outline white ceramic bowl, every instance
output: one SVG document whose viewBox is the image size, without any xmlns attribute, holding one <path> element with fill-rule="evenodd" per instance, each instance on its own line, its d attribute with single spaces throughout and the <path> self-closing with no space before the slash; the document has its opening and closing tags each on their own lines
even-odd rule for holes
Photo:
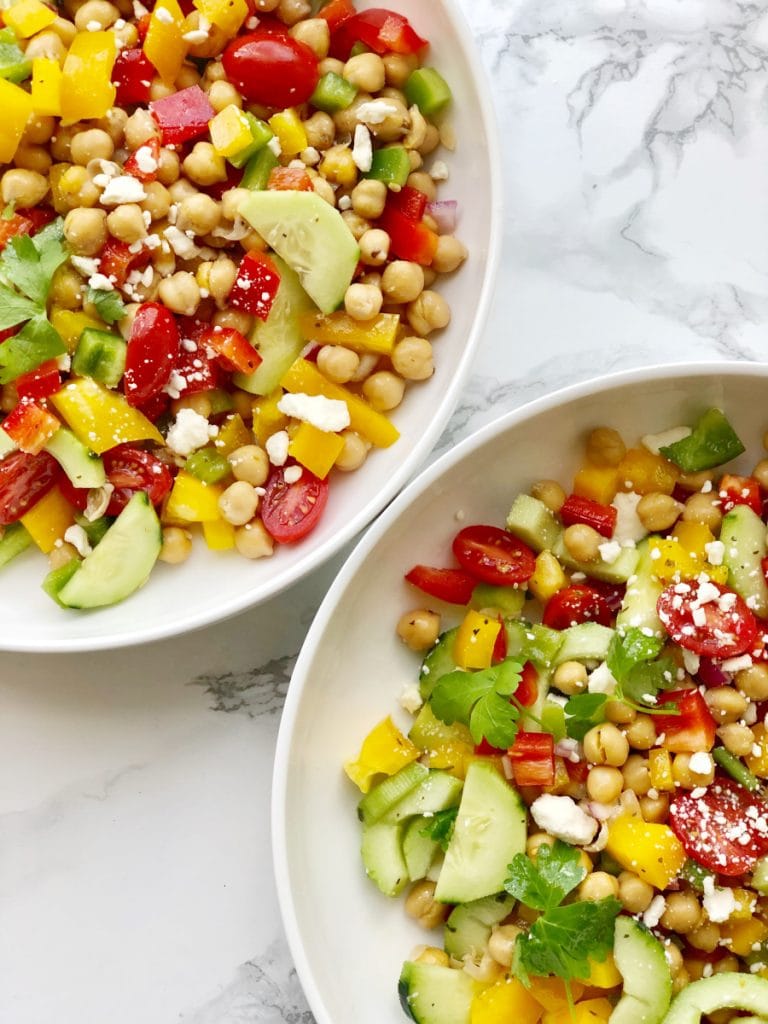
<svg viewBox="0 0 768 1024">
<path fill-rule="evenodd" d="M 399 642 L 394 631 L 399 615 L 423 602 L 402 576 L 413 564 L 450 565 L 450 543 L 461 522 L 501 524 L 515 495 L 540 477 L 569 481 L 581 458 L 586 431 L 600 423 L 616 427 L 628 441 L 690 421 L 709 406 L 723 407 L 748 448 L 740 466 L 747 471 L 762 454 L 761 438 L 768 425 L 768 365 L 711 364 L 654 368 L 615 375 L 566 389 L 506 416 L 469 438 L 413 482 L 375 523 L 347 561 L 318 612 L 295 668 L 279 734 L 273 790 L 273 846 L 278 890 L 288 938 L 301 981 L 318 1024 L 403 1024 L 395 988 L 401 965 L 415 945 L 429 941 L 427 934 L 406 917 L 401 901 L 387 899 L 365 878 L 359 855 L 359 825 L 355 812 L 357 791 L 342 773 L 342 762 L 357 752 L 367 732 L 388 713 L 406 727 L 409 718 L 396 705 L 403 684 L 416 681 L 418 659 Z"/>
<path fill-rule="evenodd" d="M 28 551 L 2 570 L 0 649 L 43 652 L 98 649 L 138 643 L 180 633 L 210 623 L 262 602 L 304 577 L 337 552 L 373 519 L 419 468 L 436 442 L 456 404 L 482 330 L 498 263 L 502 224 L 500 155 L 495 122 L 489 99 L 491 91 L 472 44 L 469 28 L 452 0 L 387 0 L 387 6 L 406 14 L 416 29 L 431 40 L 431 61 L 443 72 L 455 95 L 451 119 L 457 139 L 456 153 L 438 152 L 449 168 L 450 177 L 441 190 L 441 197 L 459 200 L 459 234 L 471 255 L 459 272 L 438 286 L 452 308 L 452 323 L 440 336 L 433 379 L 412 388 L 401 408 L 392 416 L 402 436 L 391 448 L 374 452 L 360 472 L 335 476 L 329 504 L 318 528 L 300 545 L 281 547 L 272 558 L 252 563 L 233 553 L 222 557 L 207 552 L 201 539 L 191 559 L 182 566 L 157 565 L 146 587 L 118 606 L 89 613 L 64 612 L 39 589 L 47 564 L 39 552 Z M 359 0 L 358 9 L 382 5 L 377 0 Z"/>
</svg>

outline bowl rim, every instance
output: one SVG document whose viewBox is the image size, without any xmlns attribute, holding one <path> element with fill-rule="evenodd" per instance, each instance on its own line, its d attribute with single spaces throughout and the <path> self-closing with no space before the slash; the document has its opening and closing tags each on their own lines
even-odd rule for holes
<svg viewBox="0 0 768 1024">
<path fill-rule="evenodd" d="M 0 637 L 0 651 L 12 653 L 70 653 L 116 649 L 177 637 L 224 620 L 268 601 L 322 566 L 365 529 L 421 468 L 455 410 L 486 323 L 500 263 L 504 221 L 502 161 L 499 125 L 493 103 L 490 82 L 466 20 L 456 0 L 441 0 L 453 35 L 476 85 L 480 120 L 486 136 L 490 186 L 489 216 L 490 226 L 487 248 L 484 252 L 485 268 L 473 318 L 458 362 L 442 395 L 439 412 L 432 417 L 411 450 L 384 484 L 328 539 L 309 551 L 305 559 L 277 573 L 264 584 L 244 590 L 234 597 L 172 623 L 148 624 L 132 628 L 118 635 L 60 637 L 31 644 L 27 641 L 15 642 L 13 637 Z"/>
<path fill-rule="evenodd" d="M 568 402 L 598 394 L 603 389 L 648 382 L 661 377 L 666 380 L 715 376 L 768 378 L 768 362 L 711 361 L 659 364 L 615 372 L 566 386 L 505 413 L 472 433 L 439 458 L 407 486 L 372 525 L 351 552 L 326 594 L 309 629 L 294 667 L 281 716 L 274 758 L 271 797 L 271 828 L 273 865 L 279 906 L 289 948 L 301 985 L 317 1024 L 335 1024 L 327 1009 L 302 937 L 288 866 L 288 819 L 286 813 L 290 759 L 294 728 L 309 678 L 315 649 L 321 641 L 338 603 L 362 565 L 394 522 L 438 480 L 474 451 L 529 418 Z"/>
</svg>

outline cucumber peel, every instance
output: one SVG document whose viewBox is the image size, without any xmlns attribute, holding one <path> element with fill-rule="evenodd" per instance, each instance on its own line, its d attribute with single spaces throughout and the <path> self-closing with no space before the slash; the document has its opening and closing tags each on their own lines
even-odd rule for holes
<svg viewBox="0 0 768 1024">
<path fill-rule="evenodd" d="M 723 1009 L 743 1010 L 760 1018 L 765 1013 L 768 1003 L 768 980 L 756 976 L 739 973 L 724 973 L 696 981 L 684 988 L 675 998 L 669 1011 L 664 1019 L 662 1024 L 699 1024 L 701 1017 Z"/>
<path fill-rule="evenodd" d="M 617 967 L 624 979 L 623 994 L 609 1018 L 609 1024 L 661 1024 L 670 1005 L 672 993 L 672 983 L 671 972 L 662 945 L 645 926 L 631 917 L 621 916 L 616 919 L 615 926 L 614 956 Z"/>
</svg>

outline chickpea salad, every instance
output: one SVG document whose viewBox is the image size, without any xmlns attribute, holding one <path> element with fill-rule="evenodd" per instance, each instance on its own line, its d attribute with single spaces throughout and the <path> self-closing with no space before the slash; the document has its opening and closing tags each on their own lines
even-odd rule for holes
<svg viewBox="0 0 768 1024">
<path fill-rule="evenodd" d="M 356 11 L 351 0 L 155 0 L 64 0 L 58 9 L 40 0 L 2 0 L 0 7 L 0 196 L 0 567 L 33 545 L 49 556 L 44 588 L 63 608 L 90 608 L 119 602 L 144 584 L 157 560 L 178 564 L 189 556 L 196 531 L 208 549 L 260 559 L 307 536 L 321 518 L 335 474 L 358 470 L 372 448 L 392 446 L 400 435 L 390 415 L 407 391 L 434 374 L 431 336 L 450 322 L 450 309 L 433 284 L 459 268 L 468 253 L 456 236 L 457 202 L 436 195 L 449 170 L 437 148 L 453 149 L 450 86 L 430 60 L 429 44 L 404 16 L 382 7 Z"/>
<path fill-rule="evenodd" d="M 748 477 L 725 467 L 746 450 L 723 412 L 712 407 L 696 423 L 629 440 L 608 426 L 591 430 L 570 491 L 556 480 L 541 479 L 513 500 L 504 528 L 479 523 L 462 527 L 452 540 L 452 566 L 413 565 L 404 579 L 429 600 L 401 615 L 396 633 L 422 659 L 417 684 L 405 686 L 399 704 L 413 717 L 406 734 L 389 716 L 373 728 L 344 770 L 361 792 L 362 862 L 370 881 L 388 897 L 404 896 L 405 912 L 425 929 L 425 939 L 404 962 L 398 988 L 403 1011 L 420 1024 L 697 1024 L 764 1019 L 768 1000 L 768 457 L 761 457 Z"/>
</svg>

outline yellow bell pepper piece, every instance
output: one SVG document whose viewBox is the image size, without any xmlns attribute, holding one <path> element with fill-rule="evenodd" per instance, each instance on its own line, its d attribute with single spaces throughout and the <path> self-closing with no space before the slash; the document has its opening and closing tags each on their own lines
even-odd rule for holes
<svg viewBox="0 0 768 1024">
<path fill-rule="evenodd" d="M 613 820 L 609 827 L 607 849 L 610 855 L 626 869 L 634 872 L 645 881 L 662 891 L 678 876 L 687 856 L 681 843 L 667 825 L 645 822 L 640 818 L 623 815 Z"/>
<path fill-rule="evenodd" d="M 755 912 L 757 904 L 757 898 L 755 893 L 749 890 L 739 887 L 730 890 L 736 901 L 736 905 L 730 916 L 729 920 L 750 920 L 753 916 Z"/>
<path fill-rule="evenodd" d="M 754 742 L 753 746 L 753 750 L 745 759 L 746 765 L 753 774 L 761 778 L 768 778 L 768 732 L 762 722 L 753 727 Z M 759 749 L 759 752 L 754 752 Z"/>
<path fill-rule="evenodd" d="M 312 362 L 302 359 L 297 359 L 288 370 L 281 382 L 283 388 L 292 393 L 304 393 L 310 395 L 323 395 L 328 398 L 341 400 L 346 403 L 350 414 L 350 427 L 377 447 L 388 447 L 400 438 L 399 432 L 387 417 L 371 408 L 366 402 L 343 387 L 327 380 Z"/>
<path fill-rule="evenodd" d="M 715 540 L 714 534 L 706 525 L 697 522 L 680 520 L 675 525 L 671 536 L 680 543 L 689 554 L 702 562 L 707 561 L 706 545 Z"/>
<path fill-rule="evenodd" d="M 56 545 L 57 541 L 61 541 L 67 528 L 74 522 L 75 509 L 64 496 L 59 488 L 54 485 L 21 519 L 22 524 L 43 553 L 50 553 Z"/>
<path fill-rule="evenodd" d="M 419 712 L 419 725 L 418 734 L 409 736 L 423 752 L 427 754 L 430 768 L 444 770 L 458 778 L 465 778 L 467 769 L 474 757 L 474 744 L 468 727 L 460 723 L 447 724 L 436 718 L 427 703 Z"/>
<path fill-rule="evenodd" d="M 0 78 L 0 110 L 2 110 L 2 129 L 0 133 L 0 163 L 8 163 L 13 159 L 29 118 L 33 111 L 32 99 L 29 93 L 15 84 Z"/>
<path fill-rule="evenodd" d="M 283 394 L 283 390 L 277 390 L 270 395 L 254 400 L 252 404 L 252 424 L 253 434 L 258 443 L 263 445 L 270 436 L 285 427 L 289 419 L 279 410 L 277 405 Z"/>
<path fill-rule="evenodd" d="M 293 156 L 298 154 L 308 147 L 307 135 L 302 122 L 295 109 L 288 108 L 273 115 L 269 120 L 270 127 L 275 135 L 279 139 L 282 155 Z"/>
<path fill-rule="evenodd" d="M 618 986 L 623 983 L 623 977 L 616 966 L 613 954 L 609 953 L 605 960 L 601 963 L 590 959 L 590 976 L 585 980 L 588 986 L 604 989 L 610 989 Z"/>
<path fill-rule="evenodd" d="M 302 422 L 289 445 L 289 454 L 295 458 L 298 462 L 317 477 L 324 479 L 338 458 L 344 448 L 344 440 L 340 435 L 323 431 L 306 422 Z"/>
<path fill-rule="evenodd" d="M 730 919 L 720 924 L 721 940 L 724 946 L 737 955 L 745 956 L 753 951 L 753 947 L 763 942 L 768 936 L 768 924 L 762 917 L 754 917 L 750 919 L 736 920 Z"/>
<path fill-rule="evenodd" d="M 31 93 L 32 103 L 35 114 L 42 116 L 61 116 L 61 92 L 62 70 L 58 60 L 43 57 L 33 59 Z"/>
<path fill-rule="evenodd" d="M 619 484 L 619 476 L 616 467 L 600 467 L 588 464 L 578 470 L 574 479 L 573 492 L 579 496 L 586 497 L 603 504 L 611 504 L 617 492 Z"/>
<path fill-rule="evenodd" d="M 342 311 L 325 316 L 309 312 L 302 315 L 299 319 L 300 328 L 304 337 L 322 344 L 342 345 L 355 351 L 389 355 L 394 347 L 400 323 L 400 314 L 380 314 L 370 320 L 358 321 Z"/>
<path fill-rule="evenodd" d="M 233 37 L 236 33 L 248 15 L 248 7 L 244 0 L 193 0 L 195 6 L 200 13 L 207 21 L 221 29 L 227 37 Z"/>
<path fill-rule="evenodd" d="M 576 1004 L 573 1009 L 567 1008 L 554 1013 L 548 1013 L 543 1016 L 542 1024 L 601 1024 L 609 1019 L 614 1006 L 606 998 L 586 999 Z"/>
<path fill-rule="evenodd" d="M 509 978 L 495 984 L 476 995 L 471 1005 L 470 1024 L 537 1024 L 543 1014 L 543 1008 L 530 994 L 526 988 L 516 978 Z"/>
<path fill-rule="evenodd" d="M 196 477 L 182 470 L 177 475 L 163 512 L 163 522 L 214 522 L 222 518 L 218 502 L 223 489 L 219 485 L 206 484 Z"/>
<path fill-rule="evenodd" d="M 240 447 L 253 444 L 253 436 L 246 426 L 240 415 L 235 413 L 228 417 L 221 426 L 214 442 L 216 449 L 226 456 Z"/>
<path fill-rule="evenodd" d="M 212 143 L 215 150 L 220 156 L 229 157 L 243 151 L 253 140 L 250 124 L 243 111 L 234 104 L 230 104 L 219 112 L 209 123 L 209 127 Z"/>
<path fill-rule="evenodd" d="M 2 12 L 5 24 L 15 32 L 16 36 L 22 39 L 27 39 L 46 28 L 56 20 L 57 14 L 53 9 L 44 4 L 39 0 L 18 0 Z"/>
<path fill-rule="evenodd" d="M 143 48 L 147 58 L 154 66 L 165 85 L 172 85 L 176 79 L 186 56 L 187 44 L 183 37 L 184 14 L 176 0 L 157 0 L 152 12 Z"/>
<path fill-rule="evenodd" d="M 537 554 L 534 572 L 527 584 L 528 588 L 536 599 L 543 603 L 547 602 L 554 594 L 568 585 L 569 581 L 562 567 L 556 557 L 548 549 Z"/>
<path fill-rule="evenodd" d="M 394 724 L 389 716 L 375 726 L 365 738 L 356 759 L 345 763 L 344 770 L 347 775 L 363 793 L 367 793 L 375 776 L 381 774 L 392 775 L 408 764 L 418 759 L 420 751 Z"/>
<path fill-rule="evenodd" d="M 658 492 L 671 495 L 680 472 L 678 468 L 659 455 L 655 455 L 644 448 L 628 449 L 617 468 L 619 485 L 620 489 L 643 494 Z"/>
<path fill-rule="evenodd" d="M 70 353 L 74 351 L 83 331 L 88 328 L 100 330 L 107 330 L 106 325 L 100 320 L 78 311 L 73 311 L 54 307 L 51 312 L 50 321 Z"/>
<path fill-rule="evenodd" d="M 95 453 L 100 454 L 118 444 L 140 440 L 151 440 L 164 445 L 164 439 L 155 426 L 139 411 L 129 405 L 121 394 L 109 390 L 89 378 L 83 378 L 70 381 L 49 399 L 79 439 Z"/>
<path fill-rule="evenodd" d="M 675 785 L 672 770 L 672 760 L 668 750 L 661 748 L 652 748 L 649 752 L 649 771 L 652 788 L 662 791 L 674 791 Z"/>
<path fill-rule="evenodd" d="M 219 551 L 229 550 L 234 548 L 235 544 L 234 538 L 235 534 L 235 530 L 233 526 L 225 520 L 221 519 L 203 521 L 202 526 L 204 538 L 207 545 L 210 550 Z"/>
<path fill-rule="evenodd" d="M 712 566 L 699 557 L 695 550 L 691 551 L 678 540 L 670 537 L 668 538 L 655 538 L 650 541 L 651 553 L 655 574 L 663 581 L 670 581 L 674 579 L 695 579 L 704 570 L 714 582 L 725 583 L 728 575 L 727 566 Z"/>
<path fill-rule="evenodd" d="M 493 649 L 502 624 L 497 620 L 489 618 L 477 611 L 470 609 L 460 625 L 454 641 L 453 656 L 456 663 L 462 669 L 483 669 L 491 666 Z"/>
<path fill-rule="evenodd" d="M 80 120 L 102 118 L 114 104 L 116 89 L 110 80 L 117 52 L 115 36 L 112 31 L 81 32 L 75 36 L 64 62 L 61 85 L 61 108 L 62 126 L 70 125 Z"/>
<path fill-rule="evenodd" d="M 565 984 L 561 979 L 554 977 L 532 977 L 529 991 L 535 1000 L 549 1013 L 569 1012 L 570 1004 Z M 572 1000 L 578 1001 L 584 991 L 584 986 L 580 981 L 572 980 L 570 984 Z"/>
</svg>

